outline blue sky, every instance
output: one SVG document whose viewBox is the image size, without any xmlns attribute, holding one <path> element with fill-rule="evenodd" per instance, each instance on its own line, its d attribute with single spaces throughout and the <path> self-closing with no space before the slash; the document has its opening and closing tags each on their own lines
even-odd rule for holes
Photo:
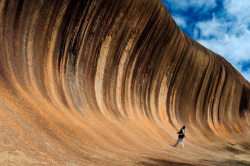
<svg viewBox="0 0 250 166">
<path fill-rule="evenodd" d="M 250 80 L 250 0 L 162 0 L 166 6 L 176 22 L 183 31 L 195 40 L 200 43 L 214 52 L 219 54 L 232 64 L 249 82 Z"/>
</svg>

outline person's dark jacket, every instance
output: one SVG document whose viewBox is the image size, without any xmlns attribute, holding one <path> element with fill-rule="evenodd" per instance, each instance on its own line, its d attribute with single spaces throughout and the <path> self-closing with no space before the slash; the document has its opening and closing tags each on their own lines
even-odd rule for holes
<svg viewBox="0 0 250 166">
<path fill-rule="evenodd" d="M 183 138 L 185 137 L 184 130 L 185 129 L 181 129 L 177 134 L 178 134 L 178 138 L 184 139 Z"/>
</svg>

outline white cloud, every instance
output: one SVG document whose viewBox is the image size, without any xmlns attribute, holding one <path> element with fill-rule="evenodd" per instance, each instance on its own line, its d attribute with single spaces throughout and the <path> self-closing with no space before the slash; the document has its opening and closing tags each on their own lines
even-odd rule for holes
<svg viewBox="0 0 250 166">
<path fill-rule="evenodd" d="M 212 35 L 218 37 L 221 37 L 217 35 L 221 35 L 221 32 L 222 34 L 224 29 L 222 24 L 215 19 L 213 19 L 208 21 L 199 22 L 196 24 L 196 28 L 200 29 L 201 34 L 200 34 L 202 38 L 210 38 L 208 37 Z"/>
<path fill-rule="evenodd" d="M 206 10 L 208 8 L 214 8 L 216 5 L 216 1 L 214 0 L 209 0 L 205 1 L 199 0 L 179 0 L 181 1 L 173 0 L 167 0 L 167 2 L 175 7 L 175 9 L 180 10 L 188 10 L 188 8 L 193 8 L 198 9 L 203 8 L 201 9 Z"/>
<path fill-rule="evenodd" d="M 242 66 L 238 64 L 240 64 L 245 62 L 250 61 L 250 50 L 249 52 L 250 46 L 250 33 L 248 32 L 244 32 L 243 36 L 238 37 L 235 35 L 230 35 L 223 33 L 219 33 L 217 34 L 217 38 L 207 39 L 208 40 L 204 39 L 196 40 L 200 43 L 206 47 L 219 54 L 226 58 L 235 68 L 243 74 L 248 81 L 250 81 L 250 67 L 248 71 L 242 71 Z M 216 27 L 213 29 L 217 29 Z"/>
<path fill-rule="evenodd" d="M 179 26 L 182 28 L 185 28 L 187 26 L 186 23 L 185 19 L 183 17 L 177 16 L 173 16 L 173 17 L 175 21 L 178 25 Z"/>
<path fill-rule="evenodd" d="M 249 51 L 250 45 L 250 35 L 249 33 L 245 33 L 243 36 L 239 37 L 237 37 L 233 35 L 227 35 L 219 34 L 217 35 L 221 37 L 220 38 L 214 39 L 202 39 L 198 40 L 199 43 L 219 54 L 223 56 L 230 62 L 234 65 L 235 65 L 244 61 L 250 61 Z"/>
<path fill-rule="evenodd" d="M 249 11 L 250 5 L 250 1 L 248 0 L 240 0 L 242 1 L 236 0 L 225 0 L 224 2 L 224 6 L 227 12 L 228 13 L 235 16 L 239 19 L 241 20 L 248 19 L 249 21 L 249 15 L 250 15 Z"/>
<path fill-rule="evenodd" d="M 200 34 L 199 38 L 196 38 L 197 41 L 206 47 L 219 54 L 226 58 L 237 70 L 241 72 L 244 77 L 250 82 L 250 67 L 245 71 L 242 70 L 242 66 L 238 64 L 250 61 L 250 32 L 248 29 L 250 22 L 250 14 L 249 10 L 250 6 L 250 1 L 245 1 L 225 0 L 224 5 L 226 12 L 224 13 L 224 17 L 214 15 L 212 20 L 200 22 L 196 24 L 196 29 L 200 30 Z M 230 22 L 224 20 L 227 18 L 237 18 Z"/>
</svg>

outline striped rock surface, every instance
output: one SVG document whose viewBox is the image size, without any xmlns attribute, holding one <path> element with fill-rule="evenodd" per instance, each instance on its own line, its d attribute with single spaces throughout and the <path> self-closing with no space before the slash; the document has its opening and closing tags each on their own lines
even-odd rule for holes
<svg viewBox="0 0 250 166">
<path fill-rule="evenodd" d="M 250 163 L 250 84 L 225 59 L 196 42 L 182 32 L 176 24 L 164 5 L 160 0 L 43 0 L 0 0 L 0 165 L 69 165 L 201 165 L 246 165 Z M 176 133 L 182 125 L 186 125 L 185 150 L 172 147 L 177 138 Z"/>
</svg>

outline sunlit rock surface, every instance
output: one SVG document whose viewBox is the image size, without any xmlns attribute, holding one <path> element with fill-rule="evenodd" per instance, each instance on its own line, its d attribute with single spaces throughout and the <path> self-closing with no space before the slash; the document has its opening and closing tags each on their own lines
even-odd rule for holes
<svg viewBox="0 0 250 166">
<path fill-rule="evenodd" d="M 175 23 L 166 8 L 160 0 L 50 0 L 0 0 L 0 165 L 71 165 L 203 165 L 245 165 L 250 164 L 250 85 L 225 59 L 202 46 L 183 33 Z M 177 132 L 184 123 L 186 125 L 185 150 L 172 147 L 177 138 Z"/>
</svg>

